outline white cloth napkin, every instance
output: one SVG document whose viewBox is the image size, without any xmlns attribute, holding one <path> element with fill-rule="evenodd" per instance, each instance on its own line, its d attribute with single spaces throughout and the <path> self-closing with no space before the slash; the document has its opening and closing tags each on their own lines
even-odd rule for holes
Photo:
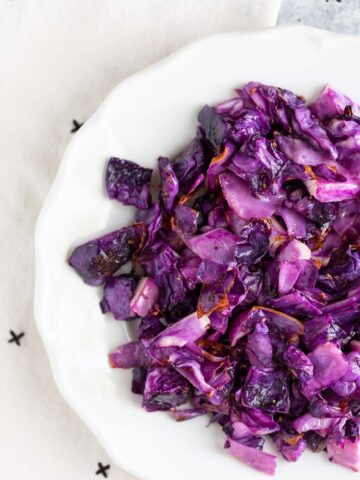
<svg viewBox="0 0 360 480">
<path fill-rule="evenodd" d="M 1 303 L 0 342 L 0 480 L 43 480 L 85 480 L 105 477 L 100 473 L 95 477 L 99 462 L 111 467 L 104 471 L 110 479 L 126 480 L 132 478 L 114 464 L 87 428 L 60 396 L 52 378 L 47 358 L 33 320 L 33 289 L 34 271 L 33 232 L 36 219 L 54 176 L 65 147 L 71 137 L 72 119 L 84 122 L 116 84 L 132 73 L 162 58 L 183 44 L 201 36 L 216 32 L 266 27 L 275 24 L 281 0 L 0 0 L 0 256 L 0 299 Z M 10 329 L 16 334 L 24 332 L 26 336 L 10 343 Z"/>
</svg>

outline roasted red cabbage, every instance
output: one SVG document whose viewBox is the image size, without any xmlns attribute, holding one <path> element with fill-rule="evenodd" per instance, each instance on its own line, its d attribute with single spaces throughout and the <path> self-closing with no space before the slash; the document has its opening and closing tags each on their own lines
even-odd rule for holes
<svg viewBox="0 0 360 480">
<path fill-rule="evenodd" d="M 275 474 L 276 456 L 263 452 L 264 436 L 270 437 L 286 461 L 296 461 L 307 447 L 316 452 L 327 450 L 328 460 L 358 471 L 360 465 L 360 106 L 327 85 L 314 102 L 308 106 L 304 98 L 284 89 L 252 82 L 235 91 L 238 96 L 214 106 L 204 106 L 200 112 L 196 136 L 175 158 L 160 157 L 158 161 L 160 184 L 156 198 L 152 198 L 150 187 L 152 171 L 127 160 L 111 157 L 107 165 L 106 188 L 109 198 L 138 208 L 134 224 L 76 247 L 68 262 L 89 285 L 103 285 L 102 313 L 111 312 L 116 320 L 137 320 L 137 338 L 109 353 L 112 368 L 133 368 L 132 392 L 142 395 L 144 408 L 149 412 L 167 410 L 178 422 L 210 413 L 210 423 L 218 423 L 226 435 L 225 448 L 239 460 L 265 473 Z"/>
<path fill-rule="evenodd" d="M 135 163 L 130 161 L 113 157 L 109 159 L 106 174 L 106 189 L 110 199 L 115 199 L 121 202 L 125 205 L 133 205 L 140 209 L 145 209 L 149 207 L 150 197 L 150 187 L 152 170 L 141 167 Z"/>
</svg>

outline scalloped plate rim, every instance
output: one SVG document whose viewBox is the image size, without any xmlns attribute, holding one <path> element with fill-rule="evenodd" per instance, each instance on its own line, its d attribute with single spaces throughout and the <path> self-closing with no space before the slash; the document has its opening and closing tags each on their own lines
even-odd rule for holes
<svg viewBox="0 0 360 480">
<path fill-rule="evenodd" d="M 345 40 L 358 43 L 360 39 L 349 34 L 340 34 L 306 26 L 290 25 L 272 27 L 261 30 L 250 30 L 237 32 L 219 33 L 213 34 L 190 43 L 179 49 L 167 57 L 152 65 L 132 75 L 121 82 L 112 90 L 97 110 L 74 136 L 66 149 L 52 185 L 38 217 L 35 230 L 35 250 L 36 266 L 34 304 L 35 321 L 46 349 L 55 382 L 62 396 L 95 435 L 113 460 L 126 471 L 145 480 L 159 480 L 153 476 L 147 476 L 142 469 L 130 464 L 123 458 L 119 458 L 112 445 L 108 441 L 92 417 L 84 413 L 76 404 L 71 392 L 66 389 L 58 367 L 55 347 L 49 343 L 46 326 L 46 315 L 43 309 L 44 283 L 46 264 L 41 251 L 41 239 L 47 227 L 47 219 L 51 212 L 53 199 L 60 188 L 67 171 L 73 147 L 80 135 L 84 136 L 94 125 L 109 106 L 120 89 L 129 84 L 134 84 L 144 76 L 169 68 L 176 64 L 178 58 L 186 56 L 191 51 L 205 44 L 224 38 L 243 39 L 250 36 L 274 37 L 280 32 L 289 32 L 290 36 L 294 32 L 301 32 L 306 36 L 313 37 L 323 45 L 330 41 Z M 253 478 L 258 474 L 254 471 Z M 342 468 L 340 472 L 347 473 Z M 238 472 L 241 474 L 241 467 Z M 340 473 L 336 468 L 335 472 Z"/>
</svg>

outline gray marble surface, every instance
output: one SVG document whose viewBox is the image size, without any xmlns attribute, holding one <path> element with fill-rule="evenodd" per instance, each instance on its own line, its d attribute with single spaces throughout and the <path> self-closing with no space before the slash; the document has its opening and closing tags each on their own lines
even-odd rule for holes
<svg viewBox="0 0 360 480">
<path fill-rule="evenodd" d="M 360 0 L 283 0 L 278 20 L 278 24 L 295 24 L 297 23 L 327 29 L 333 31 L 347 33 L 360 33 Z"/>
</svg>

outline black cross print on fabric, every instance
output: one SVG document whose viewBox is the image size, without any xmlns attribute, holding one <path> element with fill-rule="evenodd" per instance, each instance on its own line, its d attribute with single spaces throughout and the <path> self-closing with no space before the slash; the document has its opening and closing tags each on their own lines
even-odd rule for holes
<svg viewBox="0 0 360 480">
<path fill-rule="evenodd" d="M 108 477 L 107 470 L 111 469 L 110 468 L 110 465 L 103 466 L 101 462 L 100 463 L 99 461 L 98 466 L 99 467 L 95 474 L 98 475 L 102 475 L 106 478 Z"/>
<path fill-rule="evenodd" d="M 80 123 L 75 119 L 72 120 L 73 125 L 72 129 L 70 131 L 71 133 L 75 133 L 77 131 L 82 127 L 83 123 Z"/>
<path fill-rule="evenodd" d="M 26 333 L 22 332 L 19 334 L 14 334 L 16 333 L 12 330 L 10 330 L 10 334 L 12 338 L 9 339 L 8 342 L 9 343 L 15 342 L 16 344 L 16 345 L 20 346 L 20 340 L 25 334 Z"/>
</svg>

